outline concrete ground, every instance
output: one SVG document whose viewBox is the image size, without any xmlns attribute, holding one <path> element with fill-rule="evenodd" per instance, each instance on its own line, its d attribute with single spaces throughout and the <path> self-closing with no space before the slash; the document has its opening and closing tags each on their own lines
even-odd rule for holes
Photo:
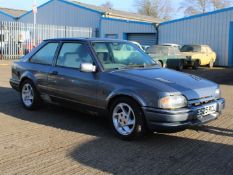
<svg viewBox="0 0 233 175">
<path fill-rule="evenodd" d="M 191 129 L 179 133 L 171 134 L 155 134 L 146 138 L 131 142 L 122 141 L 114 137 L 110 131 L 106 121 L 102 118 L 90 116 L 66 109 L 50 105 L 46 105 L 38 111 L 27 111 L 21 107 L 18 93 L 11 89 L 8 82 L 10 77 L 10 63 L 0 61 L 0 175 L 9 174 L 58 174 L 62 175 L 75 174 L 164 174 L 210 174 L 229 175 L 233 174 L 233 69 L 215 68 L 211 70 L 204 68 L 195 71 L 191 70 L 185 70 L 185 72 L 192 73 L 212 80 L 221 84 L 222 95 L 226 100 L 226 108 L 222 115 L 219 119 L 199 128 L 199 131 Z"/>
</svg>

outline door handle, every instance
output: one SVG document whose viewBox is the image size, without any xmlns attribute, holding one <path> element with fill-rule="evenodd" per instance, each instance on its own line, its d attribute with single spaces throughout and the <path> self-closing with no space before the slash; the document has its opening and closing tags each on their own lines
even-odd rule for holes
<svg viewBox="0 0 233 175">
<path fill-rule="evenodd" d="M 58 71 L 53 71 L 49 74 L 54 75 L 58 75 Z"/>
</svg>

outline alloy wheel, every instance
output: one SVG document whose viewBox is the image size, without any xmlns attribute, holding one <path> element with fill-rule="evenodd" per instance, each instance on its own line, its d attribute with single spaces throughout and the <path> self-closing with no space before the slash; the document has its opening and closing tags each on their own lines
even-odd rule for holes
<svg viewBox="0 0 233 175">
<path fill-rule="evenodd" d="M 128 104 L 124 103 L 120 103 L 116 105 L 113 111 L 112 118 L 113 123 L 116 130 L 119 134 L 124 135 L 126 136 L 131 134 L 134 130 L 136 123 L 136 118 L 133 109 Z"/>
</svg>

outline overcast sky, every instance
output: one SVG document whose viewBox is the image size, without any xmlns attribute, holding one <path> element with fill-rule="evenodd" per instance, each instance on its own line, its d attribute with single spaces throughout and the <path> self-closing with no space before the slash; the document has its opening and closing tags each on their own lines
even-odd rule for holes
<svg viewBox="0 0 233 175">
<path fill-rule="evenodd" d="M 29 10 L 33 7 L 32 6 L 34 0 L 0 0 L 0 6 L 3 7 L 13 8 L 20 9 Z M 109 0 L 113 5 L 114 8 L 117 9 L 121 10 L 128 11 L 136 12 L 135 1 L 136 0 Z M 107 0 L 77 0 L 77 1 L 89 4 L 100 5 L 101 5 L 107 1 Z M 181 0 L 172 0 L 173 4 L 174 7 L 178 7 Z M 37 0 L 37 4 L 40 5 L 48 1 L 49 0 Z M 182 14 L 177 13 L 173 15 L 176 15 L 175 18 L 182 17 Z"/>
</svg>

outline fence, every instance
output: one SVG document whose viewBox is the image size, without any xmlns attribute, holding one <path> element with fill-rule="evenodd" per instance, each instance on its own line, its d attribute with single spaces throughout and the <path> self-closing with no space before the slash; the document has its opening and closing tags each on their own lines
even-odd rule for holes
<svg viewBox="0 0 233 175">
<path fill-rule="evenodd" d="M 35 29 L 33 24 L 29 24 L 16 22 L 7 22 L 4 21 L 0 22 L 0 59 L 17 59 L 25 54 L 29 52 L 42 41 L 45 39 L 54 38 L 59 38 L 78 37 L 91 37 L 92 35 L 92 28 L 76 27 L 65 26 L 45 25 L 39 24 L 35 25 Z"/>
</svg>

